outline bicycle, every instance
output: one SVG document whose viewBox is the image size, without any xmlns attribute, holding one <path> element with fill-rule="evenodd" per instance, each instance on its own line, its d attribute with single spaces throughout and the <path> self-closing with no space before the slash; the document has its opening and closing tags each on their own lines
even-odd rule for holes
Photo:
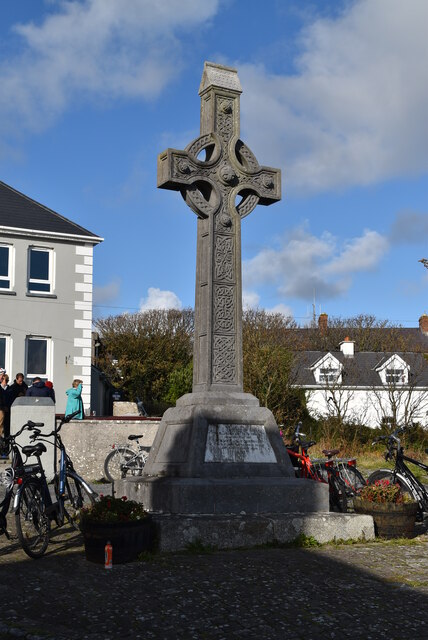
<svg viewBox="0 0 428 640">
<path fill-rule="evenodd" d="M 143 433 L 142 435 L 129 435 L 127 440 L 134 441 L 139 449 L 136 451 L 127 444 L 112 444 L 112 450 L 107 456 L 104 463 L 104 473 L 106 478 L 113 483 L 117 480 L 125 478 L 127 474 L 134 476 L 139 476 L 141 475 L 150 451 L 150 447 L 145 447 L 139 443 L 139 439 L 144 437 Z"/>
<path fill-rule="evenodd" d="M 301 423 L 298 423 L 293 434 L 292 443 L 286 447 L 295 471 L 296 477 L 309 479 L 329 485 L 329 506 L 331 511 L 347 512 L 348 508 L 348 501 L 346 487 L 335 468 L 333 460 L 322 461 L 317 459 L 311 460 L 307 450 L 317 443 L 314 441 L 305 441 L 301 439 L 306 435 L 300 432 Z"/>
<path fill-rule="evenodd" d="M 55 503 L 51 497 L 43 466 L 40 462 L 40 478 L 46 505 L 46 511 L 50 519 L 55 521 L 58 527 L 62 527 L 67 520 L 75 529 L 79 529 L 78 520 L 80 509 L 90 504 L 94 504 L 95 500 L 98 495 L 86 481 L 76 472 L 72 461 L 66 450 L 59 433 L 62 426 L 74 418 L 80 411 L 76 411 L 68 416 L 64 416 L 51 433 L 41 434 L 40 429 L 34 428 L 30 440 L 38 440 L 42 442 L 50 442 L 46 439 L 53 437 L 55 449 L 54 458 L 54 481 Z M 57 450 L 59 448 L 59 469 L 58 471 Z"/>
<path fill-rule="evenodd" d="M 368 484 L 373 484 L 378 480 L 387 479 L 394 484 L 399 484 L 403 491 L 409 493 L 418 504 L 417 520 L 421 522 L 424 518 L 424 512 L 428 514 L 428 493 L 425 487 L 415 476 L 411 470 L 405 463 L 405 461 L 415 465 L 422 469 L 428 474 L 428 465 L 424 464 L 420 461 L 404 454 L 404 449 L 398 436 L 409 430 L 410 427 L 403 426 L 395 430 L 392 434 L 376 438 L 373 444 L 386 440 L 387 450 L 384 455 L 386 461 L 390 460 L 394 460 L 394 469 L 379 469 L 370 474 L 368 478 Z M 425 449 L 425 453 L 428 453 L 428 449 Z"/>
<path fill-rule="evenodd" d="M 19 524 L 18 537 L 23 549 L 30 557 L 37 558 L 44 554 L 49 541 L 50 527 L 50 522 L 46 512 L 46 506 L 37 475 L 39 471 L 39 464 L 24 464 L 20 449 L 26 457 L 26 462 L 31 455 L 39 456 L 46 451 L 46 446 L 42 443 L 20 447 L 16 440 L 27 429 L 33 429 L 44 425 L 41 423 L 35 423 L 29 420 L 15 435 L 9 435 L 7 439 L 8 453 L 12 454 L 11 466 L 3 472 L 2 482 L 6 489 L 5 497 L 0 504 L 0 535 L 4 534 L 8 540 L 12 539 L 7 527 L 7 516 L 13 498 L 13 510 L 15 514 L 15 518 Z M 18 491 L 14 493 L 15 485 L 19 486 Z"/>
</svg>

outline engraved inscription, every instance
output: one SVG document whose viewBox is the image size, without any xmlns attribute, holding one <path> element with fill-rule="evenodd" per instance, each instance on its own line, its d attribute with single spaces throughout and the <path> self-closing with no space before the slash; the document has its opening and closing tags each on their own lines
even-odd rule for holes
<svg viewBox="0 0 428 640">
<path fill-rule="evenodd" d="M 235 315 L 234 292 L 234 287 L 232 286 L 216 285 L 214 299 L 214 331 L 217 332 L 233 333 L 235 329 Z"/>
<path fill-rule="evenodd" d="M 276 457 L 268 438 L 265 429 L 264 425 L 224 424 L 209 424 L 208 428 L 205 455 L 205 462 L 242 463 L 276 463 Z"/>
</svg>

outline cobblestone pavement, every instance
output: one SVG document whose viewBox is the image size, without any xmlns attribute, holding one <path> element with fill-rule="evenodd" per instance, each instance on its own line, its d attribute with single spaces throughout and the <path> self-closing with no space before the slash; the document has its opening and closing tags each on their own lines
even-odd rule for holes
<svg viewBox="0 0 428 640">
<path fill-rule="evenodd" d="M 30 560 L 19 547 L 16 540 L 8 541 L 0 537 L 0 639 L 5 640 L 20 637 L 29 640 L 76 640 L 144 639 L 226 640 L 250 639 L 265 640 L 346 638 L 403 640 L 428 638 L 428 579 L 427 564 L 428 536 L 425 529 L 410 543 L 375 543 L 307 548 L 269 548 L 196 554 L 187 553 L 154 556 L 148 560 L 113 567 L 112 572 L 86 561 L 80 534 L 63 529 L 54 533 L 46 556 L 39 560 Z"/>
</svg>

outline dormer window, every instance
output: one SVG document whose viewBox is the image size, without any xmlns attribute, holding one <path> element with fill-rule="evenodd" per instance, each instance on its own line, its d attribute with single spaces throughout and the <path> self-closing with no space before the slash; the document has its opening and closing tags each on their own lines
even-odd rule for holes
<svg viewBox="0 0 428 640">
<path fill-rule="evenodd" d="M 386 383 L 389 384 L 400 383 L 404 383 L 405 381 L 405 374 L 404 369 L 399 369 L 391 368 L 386 370 Z"/>
<path fill-rule="evenodd" d="M 319 375 L 319 382 L 322 383 L 331 384 L 337 382 L 338 378 L 339 378 L 340 372 L 338 368 L 320 368 Z"/>
<path fill-rule="evenodd" d="M 313 373 L 316 383 L 322 385 L 342 384 L 342 372 L 343 366 L 331 353 L 327 353 L 313 364 L 310 368 Z"/>
<path fill-rule="evenodd" d="M 375 369 L 378 373 L 382 384 L 387 385 L 399 385 L 408 383 L 410 366 L 397 354 L 394 354 L 385 361 L 380 363 Z"/>
</svg>

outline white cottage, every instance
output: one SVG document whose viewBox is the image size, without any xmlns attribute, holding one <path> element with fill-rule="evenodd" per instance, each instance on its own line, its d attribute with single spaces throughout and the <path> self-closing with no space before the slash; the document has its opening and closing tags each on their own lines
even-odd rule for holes
<svg viewBox="0 0 428 640">
<path fill-rule="evenodd" d="M 356 352 L 354 341 L 347 338 L 339 346 L 339 351 L 304 351 L 296 354 L 296 386 L 304 389 L 308 411 L 315 418 L 334 416 L 339 416 L 344 423 L 357 423 L 375 428 L 386 422 L 394 425 L 417 423 L 428 428 L 428 363 L 423 353 L 403 352 Z"/>
<path fill-rule="evenodd" d="M 65 391 L 75 377 L 83 380 L 83 403 L 88 412 L 91 407 L 91 351 L 93 264 L 93 250 L 103 239 L 0 181 L 0 366 L 6 369 L 12 381 L 17 372 L 24 373 L 28 385 L 36 375 L 54 383 L 57 413 L 64 412 L 66 401 Z"/>
</svg>

